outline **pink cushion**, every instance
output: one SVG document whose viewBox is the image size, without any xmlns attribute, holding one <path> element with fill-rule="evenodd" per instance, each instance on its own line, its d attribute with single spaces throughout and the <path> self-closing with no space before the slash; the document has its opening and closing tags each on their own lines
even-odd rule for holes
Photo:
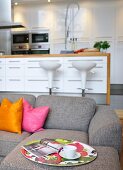
<svg viewBox="0 0 123 170">
<path fill-rule="evenodd" d="M 28 132 L 34 132 L 44 129 L 42 128 L 44 124 L 49 111 L 49 107 L 47 106 L 42 106 L 37 108 L 33 108 L 24 98 L 23 101 L 23 116 L 22 129 Z"/>
</svg>

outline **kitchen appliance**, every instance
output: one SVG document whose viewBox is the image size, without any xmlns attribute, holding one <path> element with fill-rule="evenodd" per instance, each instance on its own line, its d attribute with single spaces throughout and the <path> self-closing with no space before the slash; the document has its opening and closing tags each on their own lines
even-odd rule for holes
<svg viewBox="0 0 123 170">
<path fill-rule="evenodd" d="M 49 30 L 30 30 L 26 31 L 16 31 L 12 32 L 12 54 L 49 54 L 50 52 L 49 35 Z"/>
<path fill-rule="evenodd" d="M 29 54 L 29 48 L 30 50 L 29 43 L 29 32 L 27 31 L 15 31 L 17 32 L 12 32 L 11 40 L 13 41 L 11 41 L 12 47 L 12 54 Z"/>
<path fill-rule="evenodd" d="M 0 12 L 1 10 L 0 17 L 1 15 L 0 20 L 0 29 L 4 29 L 19 28 L 24 27 L 21 23 L 15 22 L 12 21 L 12 9 L 11 11 L 12 7 L 11 0 L 0 0 Z"/>
<path fill-rule="evenodd" d="M 39 31 L 35 30 L 32 30 L 30 33 L 30 45 L 31 53 L 34 54 L 49 54 L 50 52 L 49 36 L 49 30 L 47 29 L 45 30 L 37 30 Z"/>
</svg>

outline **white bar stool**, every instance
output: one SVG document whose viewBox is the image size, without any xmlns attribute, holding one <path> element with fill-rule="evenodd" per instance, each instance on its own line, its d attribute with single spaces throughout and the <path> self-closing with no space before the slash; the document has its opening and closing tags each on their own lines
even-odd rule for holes
<svg viewBox="0 0 123 170">
<path fill-rule="evenodd" d="M 53 61 L 43 60 L 45 61 L 40 61 L 40 67 L 44 69 L 46 71 L 47 71 L 48 76 L 48 80 L 49 88 L 48 86 L 49 90 L 49 95 L 52 95 L 53 83 L 53 79 L 54 73 L 60 66 L 61 68 L 61 64 L 57 62 Z"/>
<path fill-rule="evenodd" d="M 96 63 L 95 63 L 91 61 L 74 61 L 73 63 L 72 61 L 72 66 L 77 69 L 80 73 L 81 77 L 81 82 L 82 96 L 85 97 L 86 82 L 87 74 L 92 68 L 96 67 Z"/>
</svg>

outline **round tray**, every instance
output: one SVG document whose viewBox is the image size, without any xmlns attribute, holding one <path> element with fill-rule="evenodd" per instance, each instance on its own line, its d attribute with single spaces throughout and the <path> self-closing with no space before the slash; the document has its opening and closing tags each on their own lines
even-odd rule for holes
<svg viewBox="0 0 123 170">
<path fill-rule="evenodd" d="M 47 165 L 56 166 L 73 166 L 86 164 L 91 162 L 96 159 L 97 155 L 97 153 L 95 149 L 88 145 L 77 141 L 68 140 L 64 139 L 53 139 L 53 141 L 58 143 L 61 144 L 68 145 L 72 145 L 77 147 L 77 153 L 78 151 L 81 155 L 80 157 L 76 159 L 72 159 L 72 160 L 61 157 L 59 153 L 55 153 L 48 155 L 44 157 L 39 157 L 41 158 L 36 157 L 34 154 L 30 153 L 23 148 L 21 148 L 21 153 L 28 159 L 35 162 Z M 30 142 L 28 143 L 34 143 L 38 141 L 40 140 Z M 50 138 L 49 140 L 51 140 Z"/>
</svg>

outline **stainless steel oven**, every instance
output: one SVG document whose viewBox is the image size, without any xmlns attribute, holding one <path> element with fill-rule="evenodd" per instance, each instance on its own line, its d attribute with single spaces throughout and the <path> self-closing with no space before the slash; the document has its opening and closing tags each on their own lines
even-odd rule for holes
<svg viewBox="0 0 123 170">
<path fill-rule="evenodd" d="M 11 44 L 12 54 L 28 54 L 28 51 L 30 47 L 29 46 L 29 36 L 30 36 L 28 31 L 16 31 L 12 32 L 11 40 Z"/>
<path fill-rule="evenodd" d="M 12 54 L 49 54 L 50 52 L 49 34 L 49 30 L 31 30 L 27 31 L 19 31 L 19 32 L 17 31 L 12 33 Z"/>
<path fill-rule="evenodd" d="M 50 49 L 49 36 L 49 30 L 34 30 L 30 32 L 30 45 L 31 53 L 34 54 L 48 54 L 50 53 Z"/>
</svg>

